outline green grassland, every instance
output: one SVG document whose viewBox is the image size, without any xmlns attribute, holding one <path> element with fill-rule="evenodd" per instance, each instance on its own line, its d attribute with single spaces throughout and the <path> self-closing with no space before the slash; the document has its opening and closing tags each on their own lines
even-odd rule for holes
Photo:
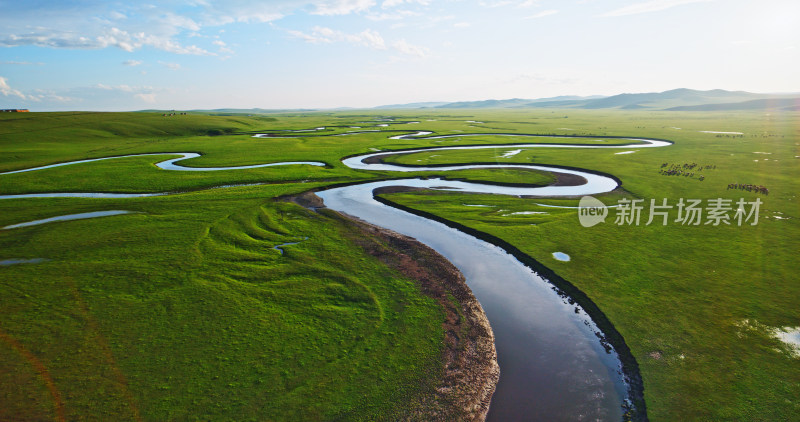
<svg viewBox="0 0 800 422">
<path fill-rule="evenodd" d="M 668 148 L 606 150 L 534 148 L 504 159 L 513 146 L 471 151 L 425 152 L 391 157 L 388 161 L 414 165 L 480 162 L 553 164 L 609 173 L 622 180 L 622 189 L 597 197 L 610 204 L 624 198 L 762 199 L 757 226 L 614 225 L 612 212 L 605 224 L 581 228 L 575 210 L 544 207 L 535 204 L 577 205 L 577 199 L 520 198 L 435 192 L 388 194 L 388 199 L 503 238 L 580 288 L 599 306 L 624 337 L 640 365 L 651 420 L 788 420 L 800 412 L 800 370 L 790 348 L 769 335 L 769 327 L 800 327 L 800 285 L 795 269 L 800 210 L 797 203 L 800 145 L 799 114 L 493 110 L 291 113 L 247 116 L 163 115 L 154 113 L 38 113 L 0 116 L 0 172 L 73 160 L 143 153 L 196 152 L 203 156 L 179 163 L 188 166 L 235 166 L 284 161 L 323 161 L 327 167 L 293 166 L 211 172 L 166 172 L 152 165 L 172 156 L 131 157 L 0 176 L 0 194 L 47 192 L 186 192 L 174 196 L 128 199 L 0 199 L 0 226 L 66 214 L 103 210 L 129 210 L 137 213 L 0 231 L 0 258 L 47 258 L 47 262 L 0 267 L 0 418 L 52 419 L 62 412 L 69 419 L 377 420 L 403 418 L 435 385 L 441 370 L 442 310 L 410 280 L 387 268 L 354 245 L 352 230 L 333 215 L 312 212 L 274 198 L 336 183 L 414 176 L 460 178 L 501 183 L 550 184 L 551 174 L 516 169 L 405 173 L 357 171 L 340 164 L 341 157 L 375 151 L 462 144 L 558 142 L 597 144 L 628 143 L 617 139 L 598 141 L 591 136 L 641 136 L 675 141 Z M 577 135 L 588 138 L 478 137 L 392 140 L 387 137 L 421 130 L 450 134 L 483 132 Z M 717 166 L 691 178 L 659 174 L 662 163 L 694 163 Z M 291 134 L 297 138 L 252 138 L 252 133 L 323 127 L 327 130 Z M 769 196 L 725 188 L 730 182 L 767 185 Z M 555 261 L 551 252 L 568 252 L 571 262 Z M 354 130 L 381 130 L 349 136 L 327 136 Z M 264 185 L 206 190 L 211 187 L 247 183 Z M 411 125 L 377 121 L 388 114 Z M 743 132 L 742 136 L 699 131 Z M 274 246 L 293 242 L 280 253 Z M 548 214 L 509 214 L 534 211 Z"/>
<path fill-rule="evenodd" d="M 631 116 L 641 117 L 633 127 L 626 129 L 619 123 L 595 127 L 594 134 L 626 134 L 671 139 L 676 144 L 668 148 L 642 149 L 632 154 L 616 155 L 614 151 L 531 149 L 512 157 L 514 162 L 575 166 L 613 174 L 623 181 L 622 190 L 597 197 L 610 205 L 624 197 L 646 199 L 646 209 L 640 226 L 615 224 L 613 209 L 605 223 L 587 229 L 579 225 L 576 210 L 540 206 L 536 204 L 577 206 L 579 200 L 520 199 L 500 196 L 421 192 L 384 195 L 389 200 L 445 218 L 508 241 L 583 290 L 602 309 L 626 339 L 641 367 L 649 416 L 654 420 L 792 420 L 800 411 L 800 374 L 797 354 L 770 334 L 769 329 L 800 326 L 800 285 L 795 266 L 800 229 L 797 196 L 800 187 L 799 140 L 797 116 L 633 113 L 614 117 L 618 121 Z M 763 201 L 758 225 L 685 226 L 674 222 L 678 212 L 673 209 L 670 224 L 645 226 L 650 199 L 667 199 L 674 206 L 680 198 L 704 200 L 718 198 L 753 201 L 758 197 Z M 485 162 L 494 154 L 475 150 L 452 152 L 429 160 L 430 152 L 398 156 L 388 160 L 412 165 L 418 160 L 438 164 Z M 692 178 L 658 174 L 664 162 L 715 165 Z M 768 186 L 769 196 L 727 188 L 728 183 L 748 183 Z M 703 130 L 744 132 L 743 136 L 699 133 Z M 557 261 L 551 254 L 558 251 L 570 254 L 571 262 Z M 587 115 L 575 128 L 592 121 Z M 491 205 L 487 207 L 466 207 L 462 204 Z M 513 214 L 521 212 L 540 212 L 545 214 Z"/>
<path fill-rule="evenodd" d="M 3 298 L 2 329 L 45 363 L 61 394 L 68 419 L 124 419 L 165 420 L 171 419 L 302 420 L 334 419 L 354 415 L 356 419 L 392 418 L 412 408 L 419 396 L 435 386 L 442 339 L 440 309 L 410 281 L 389 270 L 351 244 L 336 219 L 268 198 L 299 190 L 296 186 L 223 189 L 147 200 L 103 201 L 102 207 L 135 210 L 135 214 L 16 229 L 2 237 L 3 256 L 46 256 L 50 261 L 39 264 L 2 267 Z M 31 419 L 52 414 L 52 400 L 42 396 L 41 382 L 28 370 L 2 370 L 3 418 L 19 415 Z M 27 200 L 24 208 L 69 213 L 98 208 L 92 200 Z M 21 354 L 3 350 L 2 368 L 24 368 L 26 363 Z M 4 216 L 25 211 L 6 208 Z M 36 392 L 35 407 L 26 398 Z M 273 246 L 296 242 L 282 247 L 283 255 Z"/>
</svg>

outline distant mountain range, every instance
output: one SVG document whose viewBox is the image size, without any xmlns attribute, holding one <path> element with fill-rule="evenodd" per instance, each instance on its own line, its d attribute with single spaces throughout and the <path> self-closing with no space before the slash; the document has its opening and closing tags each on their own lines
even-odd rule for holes
<svg viewBox="0 0 800 422">
<path fill-rule="evenodd" d="M 405 109 L 428 108 L 433 108 L 449 104 L 451 103 L 445 102 L 416 102 L 418 103 L 398 104 L 390 105 L 386 105 L 374 107 L 374 109 Z"/>
<path fill-rule="evenodd" d="M 765 99 L 759 99 L 741 102 L 731 103 L 708 104 L 692 106 L 681 106 L 666 109 L 672 111 L 713 111 L 740 110 L 779 109 L 789 111 L 796 111 L 800 110 L 800 98 L 769 98 Z"/>
<path fill-rule="evenodd" d="M 565 96 L 535 99 L 523 99 L 517 98 L 501 100 L 484 100 L 478 101 L 411 103 L 376 107 L 376 109 L 416 109 L 423 108 L 446 109 L 513 108 L 606 109 L 640 110 L 700 111 L 773 109 L 794 110 L 800 109 L 800 94 L 762 94 L 739 91 L 714 90 L 702 91 L 683 88 L 655 93 L 628 93 L 605 97 L 599 96 L 584 97 L 574 96 Z"/>
<path fill-rule="evenodd" d="M 420 102 L 377 106 L 373 110 L 426 109 L 430 110 L 501 109 L 605 109 L 683 111 L 724 111 L 747 110 L 774 110 L 795 111 L 800 110 L 800 93 L 772 94 L 761 94 L 742 91 L 710 90 L 704 91 L 681 88 L 657 93 L 627 93 L 611 96 L 563 96 L 534 99 L 524 99 L 518 98 L 498 100 L 493 99 L 487 100 L 452 102 Z M 244 109 L 226 108 L 211 110 L 192 110 L 188 113 L 195 113 L 225 115 L 234 114 L 269 114 L 287 112 L 300 112 L 354 110 L 354 108 L 320 109 Z M 141 110 L 152 112 L 164 112 L 164 110 Z"/>
</svg>

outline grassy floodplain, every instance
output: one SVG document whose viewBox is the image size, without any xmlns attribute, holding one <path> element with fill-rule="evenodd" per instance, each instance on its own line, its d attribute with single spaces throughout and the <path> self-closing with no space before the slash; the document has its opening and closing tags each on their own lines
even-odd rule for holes
<svg viewBox="0 0 800 422">
<path fill-rule="evenodd" d="M 564 125 L 582 134 L 646 136 L 676 141 L 674 146 L 618 155 L 619 151 L 536 149 L 520 152 L 513 161 L 575 166 L 612 174 L 623 181 L 621 190 L 597 197 L 612 205 L 622 197 L 666 200 L 674 206 L 679 198 L 706 200 L 716 198 L 753 200 L 758 196 L 763 201 L 758 226 L 684 226 L 679 223 L 645 226 L 646 213 L 640 226 L 615 225 L 613 210 L 605 223 L 587 229 L 579 225 L 576 210 L 543 207 L 536 204 L 578 206 L 578 200 L 519 199 L 499 196 L 431 193 L 424 192 L 386 195 L 391 201 L 450 220 L 506 240 L 583 290 L 601 308 L 624 336 L 637 359 L 643 375 L 649 416 L 654 420 L 792 420 L 800 411 L 800 375 L 797 351 L 771 335 L 776 329 L 800 326 L 800 294 L 795 264 L 800 231 L 797 195 L 800 190 L 800 129 L 797 115 L 701 113 L 567 113 Z M 691 178 L 659 174 L 662 163 L 694 163 L 717 166 Z M 455 152 L 437 157 L 435 163 L 460 163 L 486 161 L 493 156 L 479 150 Z M 728 183 L 750 183 L 770 187 L 769 196 L 727 188 Z M 429 152 L 397 157 L 387 161 L 412 164 L 418 160 L 433 163 Z M 571 262 L 559 262 L 551 254 L 558 251 L 570 254 Z M 740 132 L 744 135 L 704 133 L 700 131 Z M 464 207 L 464 203 L 490 207 Z"/>
<path fill-rule="evenodd" d="M 185 192 L 174 196 L 128 199 L 0 199 L 0 226 L 66 214 L 103 210 L 130 210 L 134 214 L 0 230 L 0 258 L 46 258 L 46 263 L 0 266 L 0 413 L 0 419 L 18 415 L 31 419 L 162 419 L 392 419 L 401 417 L 435 386 L 441 368 L 442 310 L 413 283 L 354 246 L 351 230 L 335 217 L 273 199 L 331 184 L 416 175 L 511 183 L 547 184 L 554 179 L 549 174 L 518 170 L 469 170 L 460 174 L 367 172 L 348 169 L 339 162 L 342 157 L 374 151 L 449 145 L 550 142 L 614 144 L 616 140 L 596 141 L 592 136 L 639 136 L 672 140 L 675 145 L 619 155 L 620 150 L 534 148 L 503 158 L 513 147 L 474 151 L 425 152 L 393 157 L 389 160 L 410 165 L 482 162 L 554 164 L 610 173 L 622 180 L 621 190 L 597 197 L 610 204 L 623 197 L 676 201 L 680 198 L 763 199 L 758 226 L 613 225 L 613 212 L 605 224 L 581 228 L 575 210 L 544 207 L 535 204 L 577 205 L 577 200 L 419 192 L 384 195 L 387 199 L 504 239 L 587 293 L 622 334 L 641 367 L 649 418 L 653 420 L 789 420 L 800 412 L 800 368 L 796 352 L 770 334 L 777 328 L 800 326 L 800 285 L 795 269 L 800 214 L 797 201 L 800 147 L 799 114 L 581 111 L 397 111 L 385 112 L 294 113 L 265 116 L 164 116 L 153 113 L 40 113 L 0 116 L 0 172 L 73 160 L 143 153 L 198 152 L 203 156 L 180 163 L 187 166 L 235 166 L 284 161 L 323 161 L 328 167 L 294 166 L 212 172 L 168 172 L 152 165 L 170 156 L 131 157 L 0 176 L 0 194 L 47 192 Z M 440 134 L 479 133 L 531 133 L 587 136 L 574 140 L 490 136 L 437 139 L 388 139 L 402 131 L 428 130 Z M 703 172 L 705 179 L 660 175 L 662 163 L 695 163 L 717 167 Z M 298 138 L 252 138 L 251 133 L 320 128 L 325 130 L 291 134 Z M 769 196 L 725 188 L 730 182 L 767 185 Z M 570 254 L 571 262 L 559 262 L 551 256 L 556 250 Z M 250 183 L 265 185 L 207 190 L 217 186 Z M 342 136 L 328 136 L 362 129 L 381 131 Z M 397 124 L 375 121 L 388 113 L 396 119 Z M 739 132 L 743 135 L 704 133 L 700 131 Z M 293 242 L 280 253 L 273 246 Z"/>
</svg>

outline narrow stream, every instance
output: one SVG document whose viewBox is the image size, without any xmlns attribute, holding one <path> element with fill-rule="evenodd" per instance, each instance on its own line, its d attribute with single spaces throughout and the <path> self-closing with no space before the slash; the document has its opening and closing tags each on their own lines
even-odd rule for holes
<svg viewBox="0 0 800 422">
<path fill-rule="evenodd" d="M 4 226 L 0 230 L 4 230 L 45 224 L 53 222 L 66 221 L 95 218 L 125 214 L 133 213 L 133 211 L 121 210 L 110 210 L 108 211 L 101 211 L 73 214 L 65 215 L 36 220 L 20 223 Z"/>
<path fill-rule="evenodd" d="M 201 154 L 195 153 L 169 152 L 163 153 L 154 153 L 134 154 L 79 160 L 59 163 L 36 167 L 4 172 L 0 172 L 0 175 L 7 174 L 12 174 L 42 170 L 71 165 L 93 162 L 133 157 L 150 156 L 179 155 L 180 157 L 159 162 L 155 164 L 158 168 L 165 170 L 178 171 L 220 171 L 250 169 L 276 166 L 295 165 L 309 165 L 321 167 L 327 166 L 321 162 L 306 161 L 290 162 L 280 162 L 228 167 L 187 167 L 176 164 L 177 162 L 189 159 L 201 157 Z"/>
</svg>

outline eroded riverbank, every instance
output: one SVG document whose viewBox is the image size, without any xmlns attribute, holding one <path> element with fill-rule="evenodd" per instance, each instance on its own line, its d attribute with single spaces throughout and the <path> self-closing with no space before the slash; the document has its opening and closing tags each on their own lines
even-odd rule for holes
<svg viewBox="0 0 800 422">
<path fill-rule="evenodd" d="M 443 330 L 445 334 L 442 346 L 442 372 L 437 388 L 423 398 L 410 417 L 414 420 L 439 421 L 485 421 L 500 374 L 494 335 L 486 314 L 466 282 L 464 275 L 449 261 L 435 250 L 412 238 L 372 224 L 346 214 L 327 209 L 321 199 L 311 191 L 300 195 L 279 198 L 322 213 L 339 221 L 349 229 L 349 240 L 397 272 L 415 281 L 423 294 L 436 300 L 444 314 Z"/>
<path fill-rule="evenodd" d="M 464 277 L 455 266 L 434 250 L 410 237 L 336 213 L 353 229 L 353 242 L 394 270 L 416 281 L 422 292 L 437 301 L 443 310 L 445 318 L 443 325 L 445 336 L 442 353 L 443 371 L 440 385 L 430 396 L 426 397 L 412 417 L 417 420 L 438 420 L 485 421 L 500 374 L 492 329 L 482 307 L 466 283 Z"/>
</svg>

